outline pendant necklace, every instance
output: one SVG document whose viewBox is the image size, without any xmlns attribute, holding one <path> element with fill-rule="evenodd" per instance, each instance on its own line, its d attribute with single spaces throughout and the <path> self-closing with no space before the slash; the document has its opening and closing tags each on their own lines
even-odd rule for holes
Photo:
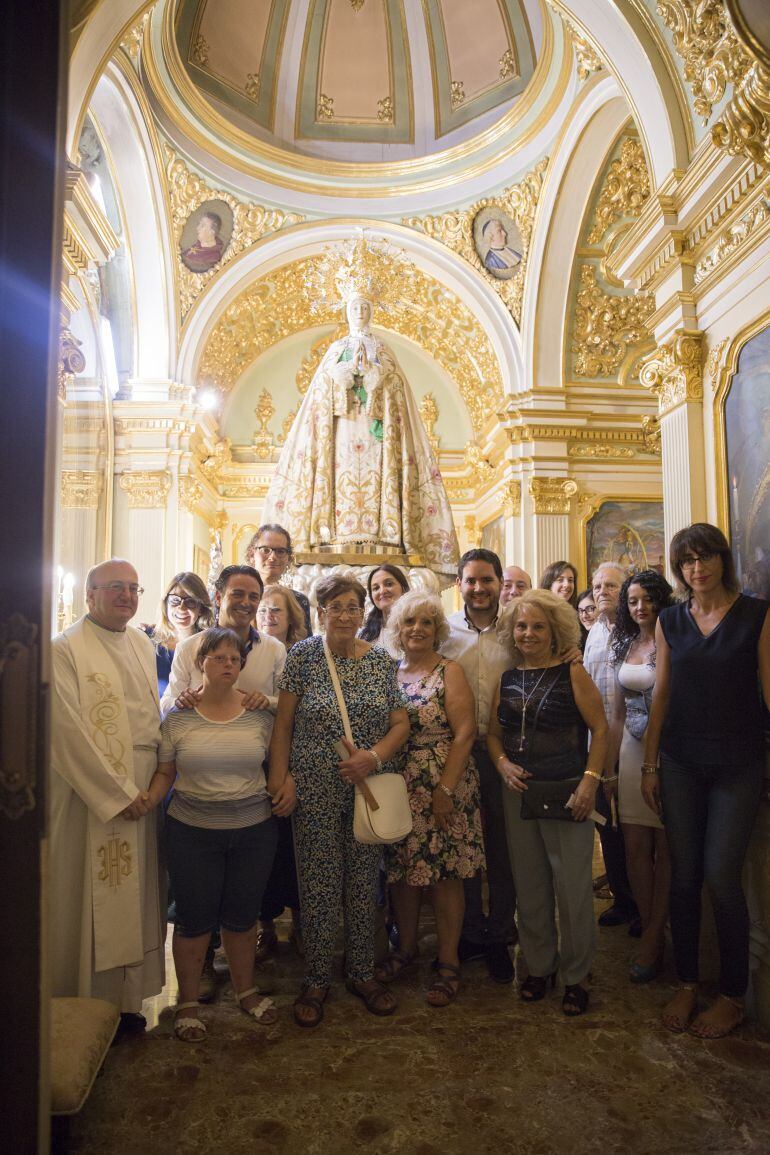
<svg viewBox="0 0 770 1155">
<path fill-rule="evenodd" d="M 524 669 L 521 670 L 522 676 L 521 686 L 522 706 L 521 724 L 520 729 L 519 743 L 517 753 L 524 753 L 528 744 L 525 736 L 526 718 L 527 709 L 529 702 L 542 681 L 545 674 L 550 667 L 545 667 L 541 673 L 537 681 L 530 692 L 525 695 L 524 688 Z"/>
</svg>

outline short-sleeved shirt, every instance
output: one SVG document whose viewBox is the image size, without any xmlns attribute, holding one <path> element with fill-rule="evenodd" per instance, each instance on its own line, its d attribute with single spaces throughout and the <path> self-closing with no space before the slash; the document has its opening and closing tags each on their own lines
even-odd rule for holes
<svg viewBox="0 0 770 1155">
<path fill-rule="evenodd" d="M 477 629 L 467 616 L 467 611 L 463 609 L 448 616 L 450 636 L 439 648 L 442 655 L 457 661 L 462 668 L 474 696 L 476 707 L 476 720 L 479 740 L 484 739 L 488 728 L 492 703 L 499 688 L 502 674 L 515 664 L 511 649 L 499 640 L 496 627 L 497 620 L 482 630 Z"/>
<path fill-rule="evenodd" d="M 290 767 L 300 796 L 319 787 L 325 791 L 333 790 L 341 795 L 349 793 L 353 788 L 340 780 L 338 769 L 339 758 L 333 744 L 344 736 L 344 728 L 325 657 L 322 637 L 316 636 L 296 643 L 289 652 L 279 687 L 299 697 L 295 715 L 290 760 Z M 396 678 L 396 663 L 379 647 L 373 646 L 360 658 L 343 658 L 333 655 L 348 713 L 354 741 L 357 747 L 368 749 L 384 737 L 390 728 L 390 712 L 406 708 Z M 391 771 L 399 769 L 401 758 L 397 757 L 382 768 Z"/>
<path fill-rule="evenodd" d="M 663 610 L 660 615 L 660 626 L 670 650 L 671 673 L 668 709 L 660 741 L 661 751 L 680 762 L 709 765 L 738 765 L 763 759 L 765 750 L 763 731 L 765 715 L 759 686 L 758 653 L 759 639 L 770 604 L 766 601 L 740 595 L 714 629 L 705 637 L 692 616 L 688 603 L 681 603 Z"/>
<path fill-rule="evenodd" d="M 176 762 L 177 778 L 168 812 L 170 816 L 192 825 L 213 828 L 240 828 L 266 820 L 271 815 L 271 803 L 266 791 L 264 764 L 266 754 L 264 725 L 259 715 L 263 712 L 245 710 L 229 721 L 221 722 L 208 719 L 196 709 L 180 710 L 173 708 L 162 723 L 159 762 Z"/>
</svg>

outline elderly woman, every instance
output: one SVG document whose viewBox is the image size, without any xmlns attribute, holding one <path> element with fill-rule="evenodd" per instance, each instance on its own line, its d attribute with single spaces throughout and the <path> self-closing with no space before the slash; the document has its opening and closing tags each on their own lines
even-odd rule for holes
<svg viewBox="0 0 770 1155">
<path fill-rule="evenodd" d="M 370 572 L 367 582 L 367 592 L 372 605 L 359 636 L 365 640 L 383 647 L 395 658 L 399 657 L 398 640 L 386 629 L 391 611 L 399 599 L 410 590 L 408 579 L 400 568 L 390 564 L 384 564 Z"/>
<path fill-rule="evenodd" d="M 234 687 L 241 670 L 240 640 L 233 630 L 215 627 L 205 631 L 195 659 L 204 683 L 195 709 L 172 709 L 163 722 L 158 768 L 148 788 L 150 806 L 157 805 L 174 785 L 174 792 L 167 814 L 167 865 L 176 900 L 173 952 L 180 993 L 174 1029 L 179 1040 L 194 1043 L 205 1038 L 206 1028 L 198 1013 L 198 991 L 207 946 L 213 931 L 219 926 L 239 1007 L 261 1025 L 274 1023 L 277 1015 L 274 1005 L 252 983 L 257 918 L 263 890 L 272 866 L 277 837 L 263 771 L 269 718 L 265 711 L 244 710 L 243 695 Z"/>
<path fill-rule="evenodd" d="M 278 844 L 273 868 L 264 893 L 257 934 L 255 961 L 261 963 L 277 950 L 278 940 L 274 922 L 288 906 L 292 913 L 292 928 L 290 940 L 301 955 L 303 949 L 299 917 L 299 897 L 291 818 L 277 818 Z M 282 585 L 271 585 L 265 587 L 256 615 L 257 630 L 262 634 L 267 634 L 282 642 L 288 651 L 296 642 L 308 637 L 303 610 L 293 591 Z"/>
<path fill-rule="evenodd" d="M 645 804 L 640 790 L 644 734 L 647 724 L 656 671 L 655 629 L 660 611 L 670 605 L 672 590 L 667 581 L 655 570 L 645 570 L 626 579 L 621 589 L 610 653 L 619 689 L 614 701 L 605 771 L 604 789 L 608 798 L 617 793 L 629 880 L 641 919 L 642 935 L 637 954 L 628 971 L 631 982 L 642 983 L 654 979 L 661 967 L 669 900 L 670 866 L 666 834 L 660 818 Z"/>
<path fill-rule="evenodd" d="M 374 916 L 380 846 L 358 843 L 353 836 L 354 786 L 372 773 L 399 768 L 391 762 L 410 736 L 408 716 L 398 688 L 395 664 L 383 651 L 356 637 L 364 613 L 365 589 L 352 577 L 333 575 L 320 581 L 315 589 L 324 636 L 298 642 L 289 653 L 282 679 L 270 753 L 269 791 L 278 817 L 295 811 L 295 838 L 300 879 L 306 970 L 303 988 L 294 1005 L 295 1021 L 307 1029 L 320 1024 L 331 980 L 334 943 L 341 899 L 345 910 L 346 987 L 375 1015 L 390 1015 L 397 1005 L 391 992 L 374 978 Z M 328 662 L 337 673 L 355 745 L 347 741 Z M 347 750 L 342 758 L 335 747 Z"/>
<path fill-rule="evenodd" d="M 186 571 L 173 576 L 160 603 L 156 623 L 152 626 L 142 626 L 155 647 L 159 692 L 161 698 L 167 688 L 176 644 L 211 626 L 214 619 L 210 599 L 204 583 L 196 573 Z"/>
<path fill-rule="evenodd" d="M 415 590 L 399 598 L 390 615 L 387 630 L 394 647 L 404 654 L 397 677 L 407 704 L 411 728 L 404 771 L 413 818 L 413 832 L 402 842 L 387 849 L 387 875 L 399 930 L 400 949 L 393 951 L 378 970 L 377 978 L 389 983 L 412 965 L 417 953 L 418 920 L 423 889 L 429 889 L 436 919 L 438 954 L 435 977 L 426 995 L 429 1005 L 443 1008 L 456 998 L 460 982 L 458 947 L 464 912 L 463 879 L 472 877 L 484 866 L 478 776 L 470 755 L 476 733 L 474 700 L 461 666 L 437 653 L 438 646 L 449 636 L 449 629 L 439 597 Z"/>
<path fill-rule="evenodd" d="M 562 1008 L 567 1016 L 583 1015 L 589 1002 L 588 982 L 595 951 L 592 880 L 594 825 L 589 819 L 602 776 L 607 740 L 607 725 L 600 694 L 579 662 L 564 663 L 559 655 L 575 647 L 579 634 L 577 616 L 566 600 L 544 590 L 531 590 L 509 603 L 497 627 L 502 640 L 515 648 L 517 665 L 503 674 L 492 708 L 487 739 L 488 750 L 507 788 L 503 797 L 507 836 L 516 887 L 520 943 L 530 972 L 519 991 L 524 1002 L 540 1001 L 560 970 L 565 984 Z M 586 765 L 586 726 L 591 731 L 592 741 Z M 560 936 L 554 914 L 558 907 Z"/>
<path fill-rule="evenodd" d="M 291 537 L 288 531 L 278 524 L 265 524 L 260 526 L 251 539 L 246 549 L 246 561 L 256 569 L 265 587 L 278 584 L 291 565 L 294 557 Z M 305 636 L 312 633 L 309 601 L 305 594 L 298 591 L 292 591 L 304 614 Z"/>
<path fill-rule="evenodd" d="M 577 610 L 577 585 L 578 577 L 576 568 L 570 563 L 562 560 L 549 565 L 543 573 L 538 584 L 541 589 L 548 590 L 556 596 L 566 600 L 573 608 Z"/>
<path fill-rule="evenodd" d="M 642 768 L 642 790 L 647 803 L 665 822 L 671 859 L 670 923 L 680 987 L 663 1012 L 663 1025 L 675 1033 L 687 1030 L 701 1038 L 714 1039 L 728 1035 L 744 1018 L 743 1002 L 749 975 L 749 915 L 740 877 L 762 790 L 765 762 L 763 702 L 770 706 L 770 604 L 741 594 L 729 545 L 718 527 L 698 522 L 676 533 L 670 543 L 670 565 L 686 600 L 661 612 L 656 628 L 656 678 Z M 692 1021 L 697 1009 L 701 894 L 704 881 L 710 893 L 721 963 L 718 998 Z"/>
</svg>

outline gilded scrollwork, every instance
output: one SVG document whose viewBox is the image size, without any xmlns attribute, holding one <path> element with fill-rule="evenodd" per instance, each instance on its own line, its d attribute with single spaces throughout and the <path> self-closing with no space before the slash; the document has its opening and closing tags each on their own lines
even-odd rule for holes
<svg viewBox="0 0 770 1155">
<path fill-rule="evenodd" d="M 167 470 L 138 470 L 136 471 L 124 471 L 119 476 L 120 487 L 128 496 L 128 504 L 130 509 L 164 508 L 171 485 L 171 473 Z"/>
<path fill-rule="evenodd" d="M 514 55 L 509 47 L 503 54 L 499 62 L 499 78 L 502 82 L 516 76 L 516 63 Z"/>
<path fill-rule="evenodd" d="M 671 340 L 654 351 L 644 362 L 640 375 L 641 384 L 657 396 L 659 413 L 661 417 L 683 403 L 703 401 L 703 334 L 698 331 L 679 330 Z"/>
<path fill-rule="evenodd" d="M 629 459 L 635 456 L 634 450 L 628 446 L 618 446 L 601 442 L 577 443 L 568 447 L 568 456 L 573 457 L 597 459 Z"/>
<path fill-rule="evenodd" d="M 694 278 L 696 285 L 703 280 L 750 237 L 762 224 L 770 218 L 770 200 L 764 196 L 736 221 L 721 233 L 716 243 L 701 260 L 696 263 Z"/>
<path fill-rule="evenodd" d="M 180 304 L 183 317 L 188 313 L 191 306 L 218 270 L 265 235 L 304 220 L 304 216 L 251 203 L 243 203 L 227 191 L 214 189 L 199 175 L 190 170 L 185 163 L 169 146 L 165 146 L 166 175 L 171 207 L 173 233 L 179 249 L 184 227 L 191 213 L 210 200 L 224 201 L 233 212 L 233 228 L 229 243 L 218 265 L 202 273 L 193 272 L 179 260 L 178 264 Z"/>
<path fill-rule="evenodd" d="M 263 389 L 258 398 L 258 403 L 253 412 L 258 422 L 258 427 L 253 434 L 252 442 L 257 459 L 261 461 L 270 461 L 276 447 L 273 436 L 269 429 L 269 424 L 275 414 L 275 406 L 270 393 L 267 389 Z"/>
<path fill-rule="evenodd" d="M 433 432 L 439 416 L 439 411 L 437 403 L 432 393 L 428 392 L 424 396 L 419 406 L 419 411 L 421 419 L 425 428 L 427 438 L 433 450 L 434 454 L 438 454 L 440 438 Z"/>
<path fill-rule="evenodd" d="M 660 455 L 662 451 L 662 440 L 660 422 L 659 417 L 655 415 L 644 415 L 641 420 L 641 426 L 644 439 L 645 448 L 648 452 L 656 455 Z"/>
<path fill-rule="evenodd" d="M 403 225 L 419 230 L 442 243 L 467 260 L 501 297 L 516 322 L 520 324 L 524 282 L 534 219 L 548 161 L 546 156 L 519 183 L 508 188 L 498 196 L 478 201 L 467 209 L 454 211 L 437 216 L 412 217 L 403 219 Z M 480 210 L 495 207 L 501 209 L 515 221 L 521 235 L 522 251 L 518 274 L 507 280 L 495 278 L 487 271 L 477 253 L 473 237 L 473 221 Z"/>
<path fill-rule="evenodd" d="M 651 337 L 646 324 L 654 310 L 654 296 L 646 292 L 629 295 L 610 295 L 598 284 L 595 265 L 587 263 L 580 267 L 578 292 L 574 315 L 571 349 L 574 356 L 573 369 L 575 375 L 590 378 L 615 376 L 633 345 Z"/>
<path fill-rule="evenodd" d="M 595 208 L 587 240 L 589 244 L 599 244 L 607 231 L 618 219 L 638 216 L 650 194 L 650 179 L 642 144 L 637 137 L 627 137 L 622 142 L 619 156 L 611 162 L 605 174 Z"/>
<path fill-rule="evenodd" d="M 62 509 L 98 509 L 104 474 L 98 471 L 72 470 L 63 470 L 61 474 L 60 499 Z"/>
<path fill-rule="evenodd" d="M 536 514 L 558 515 L 569 514 L 571 499 L 578 493 L 578 485 L 573 479 L 565 478 L 532 477 L 529 483 L 529 490 L 533 500 L 533 507 Z"/>
<path fill-rule="evenodd" d="M 575 54 L 578 78 L 583 82 L 593 73 L 599 71 L 604 67 L 604 63 L 599 54 L 588 41 L 578 27 L 561 12 L 562 19 L 568 30 Z"/>
<path fill-rule="evenodd" d="M 716 385 L 719 371 L 725 349 L 729 342 L 729 338 L 723 338 L 710 350 L 707 361 L 707 373 L 713 385 Z"/>
<path fill-rule="evenodd" d="M 494 467 L 484 455 L 482 449 L 476 441 L 470 441 L 466 443 L 464 454 L 464 461 L 466 468 L 470 471 L 476 482 L 477 486 L 484 485 L 494 476 Z"/>
<path fill-rule="evenodd" d="M 179 503 L 182 508 L 188 512 L 194 513 L 202 498 L 204 490 L 200 481 L 191 475 L 180 475 L 178 480 L 179 494 Z"/>
<path fill-rule="evenodd" d="M 657 11 L 671 32 L 675 50 L 682 59 L 685 79 L 691 86 L 696 112 L 707 122 L 715 105 L 719 103 L 725 94 L 728 84 L 738 82 L 750 67 L 750 58 L 739 42 L 722 0 L 658 0 Z"/>
<path fill-rule="evenodd" d="M 719 119 L 712 129 L 712 138 L 715 144 L 732 155 L 743 154 L 765 166 L 770 165 L 770 69 L 756 60 L 745 74 Z"/>
<path fill-rule="evenodd" d="M 521 508 L 522 494 L 521 481 L 518 479 L 510 479 L 504 482 L 502 493 L 502 508 L 504 516 L 509 517 L 517 517 L 521 516 Z"/>
<path fill-rule="evenodd" d="M 225 438 L 220 440 L 214 445 L 212 453 L 201 463 L 201 470 L 209 481 L 216 485 L 221 481 L 224 474 L 233 462 L 232 447 L 230 438 Z"/>
<path fill-rule="evenodd" d="M 144 35 L 144 30 L 150 15 L 150 12 L 145 12 L 137 22 L 128 32 L 120 42 L 120 46 L 127 54 L 131 60 L 135 68 L 138 68 L 139 56 Z"/>
</svg>

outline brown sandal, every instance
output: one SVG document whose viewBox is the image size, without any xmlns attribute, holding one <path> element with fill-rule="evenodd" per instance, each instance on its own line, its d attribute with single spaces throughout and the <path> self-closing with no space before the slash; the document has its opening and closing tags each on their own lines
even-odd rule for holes
<svg viewBox="0 0 770 1155">
<path fill-rule="evenodd" d="M 305 1029 L 312 1029 L 320 1025 L 324 1016 L 324 1003 L 328 995 L 328 988 L 326 988 L 321 998 L 313 996 L 304 991 L 296 998 L 293 1004 L 294 1019 L 297 1025 Z M 314 1018 L 304 1018 L 296 1013 L 298 1007 L 307 1007 L 315 1011 Z"/>
<path fill-rule="evenodd" d="M 426 1000 L 430 1006 L 437 1008 L 445 1007 L 455 1000 L 460 989 L 461 977 L 460 969 L 454 965 L 439 962 L 436 968 L 436 975 L 426 993 Z M 442 978 L 442 972 L 448 973 Z"/>
<path fill-rule="evenodd" d="M 394 1013 L 397 1005 L 386 985 L 379 982 L 371 990 L 363 990 L 359 984 L 353 980 L 347 979 L 345 985 L 347 990 L 356 997 L 362 1000 L 367 1010 L 371 1013 L 378 1016 L 388 1016 Z M 393 1000 L 392 1005 L 382 1006 L 383 996 Z"/>
<path fill-rule="evenodd" d="M 408 954 L 398 949 L 394 949 L 387 956 L 375 969 L 375 977 L 379 983 L 388 984 L 394 981 L 415 965 L 416 953 Z"/>
</svg>

